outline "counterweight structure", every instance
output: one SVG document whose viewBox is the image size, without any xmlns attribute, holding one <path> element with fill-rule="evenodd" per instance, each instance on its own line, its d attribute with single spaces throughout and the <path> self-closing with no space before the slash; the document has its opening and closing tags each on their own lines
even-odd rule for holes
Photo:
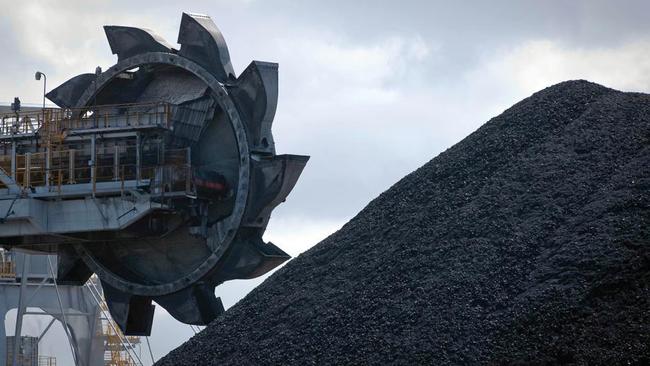
<svg viewBox="0 0 650 366">
<path fill-rule="evenodd" d="M 58 283 L 83 285 L 94 272 L 99 276 L 111 315 L 126 335 L 149 335 L 155 301 L 181 322 L 204 326 L 224 310 L 220 300 L 214 296 L 214 287 L 228 280 L 254 278 L 267 272 L 290 258 L 282 249 L 261 240 L 273 209 L 287 198 L 308 160 L 307 156 L 277 155 L 271 129 L 278 97 L 278 64 L 254 61 L 236 78 L 224 38 L 210 17 L 183 13 L 178 40 L 179 50 L 173 48 L 152 31 L 135 27 L 105 26 L 105 31 L 113 54 L 117 55 L 119 62 L 105 71 L 75 76 L 46 95 L 61 108 L 11 113 L 0 120 L 0 244 L 9 249 L 14 247 L 58 254 Z"/>
</svg>

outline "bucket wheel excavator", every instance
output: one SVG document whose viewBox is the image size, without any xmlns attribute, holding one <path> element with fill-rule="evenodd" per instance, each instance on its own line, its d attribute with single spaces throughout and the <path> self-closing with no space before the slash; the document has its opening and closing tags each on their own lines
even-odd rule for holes
<svg viewBox="0 0 650 366">
<path fill-rule="evenodd" d="M 209 16 L 182 14 L 177 50 L 149 29 L 121 26 L 104 26 L 109 45 L 118 62 L 106 70 L 76 76 L 46 94 L 58 107 L 35 112 L 17 112 L 2 120 L 0 140 L 4 156 L 0 168 L 0 217 L 0 243 L 7 248 L 18 248 L 58 254 L 58 283 L 82 285 L 96 272 L 101 281 L 110 313 L 125 335 L 150 335 L 155 301 L 179 321 L 189 324 L 206 325 L 225 310 L 214 288 L 227 280 L 253 278 L 264 274 L 290 258 L 283 250 L 261 239 L 273 209 L 284 201 L 295 185 L 309 157 L 277 154 L 271 129 L 278 99 L 278 64 L 254 61 L 238 76 L 234 73 L 225 39 Z"/>
</svg>

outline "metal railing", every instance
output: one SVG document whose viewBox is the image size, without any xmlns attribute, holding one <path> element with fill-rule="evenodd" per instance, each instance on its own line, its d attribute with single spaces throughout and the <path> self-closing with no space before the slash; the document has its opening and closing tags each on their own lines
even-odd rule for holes
<svg viewBox="0 0 650 366">
<path fill-rule="evenodd" d="M 42 125 L 42 120 L 43 116 L 42 112 L 30 112 L 20 115 L 5 115 L 0 118 L 0 134 L 5 136 L 10 135 L 33 133 L 39 130 Z"/>
<path fill-rule="evenodd" d="M 39 355 L 38 358 L 38 366 L 57 366 L 56 357 L 50 356 Z"/>
<path fill-rule="evenodd" d="M 2 260 L 0 263 L 0 279 L 15 279 L 16 275 L 16 269 L 15 262 L 6 260 Z"/>
<path fill-rule="evenodd" d="M 45 140 L 51 139 L 67 131 L 106 128 L 120 128 L 137 127 L 158 126 L 166 128 L 170 127 L 171 104 L 160 102 L 156 103 L 127 104 L 92 106 L 88 107 L 67 109 L 47 108 L 37 111 L 21 112 L 13 114 L 8 114 L 0 117 L 0 136 L 4 137 L 25 134 L 34 134 L 38 132 Z"/>
<path fill-rule="evenodd" d="M 92 193 L 96 192 L 96 183 L 107 182 L 120 182 L 123 188 L 126 181 L 140 181 L 149 180 L 152 190 L 158 192 L 189 192 L 191 188 L 192 171 L 189 158 L 189 148 L 173 149 L 163 149 L 141 154 L 142 163 L 138 166 L 136 156 L 136 147 L 113 146 L 98 149 L 94 166 L 86 164 L 90 159 L 90 155 L 76 150 L 55 151 L 51 153 L 50 168 L 46 169 L 46 162 L 47 154 L 43 152 L 16 155 L 15 182 L 23 188 L 29 188 L 49 186 L 51 192 L 62 192 L 63 186 L 74 184 L 92 184 Z M 10 171 L 12 163 L 4 157 L 0 157 L 0 168 Z M 45 181 L 49 175 L 50 183 Z"/>
<path fill-rule="evenodd" d="M 97 335 L 104 338 L 104 364 L 107 366 L 142 366 L 142 362 L 135 347 L 140 345 L 140 337 L 136 336 L 124 336 L 120 329 L 111 317 L 106 303 L 102 294 L 99 290 L 96 284 L 98 280 L 94 274 L 85 285 L 93 298 L 99 306 L 100 312 L 100 326 L 97 330 Z"/>
</svg>

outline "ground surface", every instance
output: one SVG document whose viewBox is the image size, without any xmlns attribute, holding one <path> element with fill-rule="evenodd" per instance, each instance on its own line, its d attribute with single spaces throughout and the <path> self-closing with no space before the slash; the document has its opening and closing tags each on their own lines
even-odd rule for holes
<svg viewBox="0 0 650 366">
<path fill-rule="evenodd" d="M 571 81 L 547 88 L 520 102 L 383 193 L 339 231 L 285 266 L 209 327 L 160 361 L 157 365 L 460 364 L 604 364 L 650 364 L 650 95 L 622 93 L 583 81 Z"/>
</svg>

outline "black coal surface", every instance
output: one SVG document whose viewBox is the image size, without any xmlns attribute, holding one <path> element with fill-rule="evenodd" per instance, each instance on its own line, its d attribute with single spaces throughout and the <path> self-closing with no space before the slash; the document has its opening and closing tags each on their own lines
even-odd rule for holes
<svg viewBox="0 0 650 366">
<path fill-rule="evenodd" d="M 282 268 L 202 332 L 159 361 L 158 365 L 239 365 L 490 364 L 604 364 L 650 364 L 650 95 L 620 92 L 584 81 L 569 81 L 543 90 L 515 105 L 380 195 L 340 230 Z"/>
</svg>

